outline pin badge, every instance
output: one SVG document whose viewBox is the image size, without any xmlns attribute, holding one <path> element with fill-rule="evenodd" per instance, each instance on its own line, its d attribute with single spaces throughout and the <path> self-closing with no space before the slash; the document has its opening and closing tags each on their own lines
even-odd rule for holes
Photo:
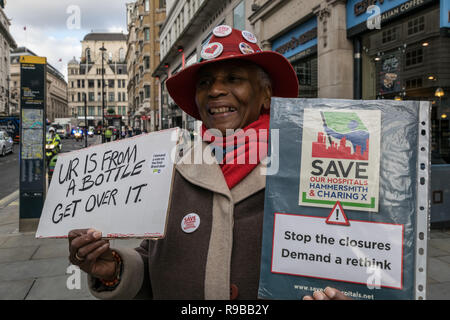
<svg viewBox="0 0 450 320">
<path fill-rule="evenodd" d="M 232 33 L 232 29 L 230 26 L 226 25 L 219 25 L 213 29 L 213 34 L 217 37 L 225 37 L 231 34 Z"/>
<path fill-rule="evenodd" d="M 210 43 L 203 47 L 202 51 L 201 52 L 201 57 L 204 59 L 208 60 L 213 59 L 219 56 L 223 51 L 223 46 L 221 43 L 217 42 L 212 42 L 214 43 Z"/>
<path fill-rule="evenodd" d="M 254 53 L 254 51 L 252 47 L 246 43 L 242 42 L 239 45 L 239 47 L 240 51 L 244 54 L 249 54 Z"/>
<path fill-rule="evenodd" d="M 256 38 L 251 32 L 244 30 L 243 32 L 242 30 L 242 35 L 244 39 L 251 43 L 257 43 L 257 39 Z"/>
<path fill-rule="evenodd" d="M 200 218 L 197 214 L 193 213 L 191 213 L 183 217 L 183 218 L 181 222 L 181 228 L 183 232 L 187 233 L 191 233 L 198 229 L 198 228 L 200 224 Z"/>
</svg>

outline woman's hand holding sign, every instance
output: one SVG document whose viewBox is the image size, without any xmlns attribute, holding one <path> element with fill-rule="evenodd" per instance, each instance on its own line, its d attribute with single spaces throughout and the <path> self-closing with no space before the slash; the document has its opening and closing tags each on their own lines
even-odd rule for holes
<svg viewBox="0 0 450 320">
<path fill-rule="evenodd" d="M 312 296 L 306 296 L 302 299 L 305 300 L 353 300 L 342 293 L 342 292 L 336 289 L 330 287 L 326 287 L 323 291 L 315 291 Z"/>
<path fill-rule="evenodd" d="M 80 267 L 80 269 L 95 277 L 106 280 L 110 280 L 114 278 L 116 273 L 117 264 L 113 256 L 109 241 L 101 239 L 101 232 L 91 229 L 77 229 L 75 230 L 71 230 L 68 235 L 69 243 L 69 250 L 70 254 L 69 259 L 71 263 Z"/>
</svg>

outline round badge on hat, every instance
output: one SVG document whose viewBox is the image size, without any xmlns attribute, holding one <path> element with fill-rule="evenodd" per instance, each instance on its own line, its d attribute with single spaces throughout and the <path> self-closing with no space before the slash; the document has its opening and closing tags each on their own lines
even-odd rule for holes
<svg viewBox="0 0 450 320">
<path fill-rule="evenodd" d="M 208 60 L 213 59 L 219 56 L 223 51 L 223 46 L 221 43 L 217 42 L 212 42 L 214 43 L 210 43 L 204 46 L 201 52 L 201 57 L 204 59 Z"/>
<path fill-rule="evenodd" d="M 242 30 L 242 35 L 244 39 L 251 43 L 257 43 L 257 39 L 256 38 L 251 32 L 244 30 L 243 32 Z"/>
<path fill-rule="evenodd" d="M 183 218 L 181 222 L 181 228 L 183 232 L 187 233 L 191 233 L 198 229 L 198 228 L 200 224 L 200 217 L 195 213 L 191 213 L 183 217 Z"/>
<path fill-rule="evenodd" d="M 240 51 L 244 54 L 249 54 L 254 53 L 254 51 L 252 47 L 246 43 L 242 42 L 239 45 L 239 47 Z"/>
<path fill-rule="evenodd" d="M 213 29 L 213 34 L 217 37 L 225 37 L 231 34 L 232 33 L 232 29 L 230 26 L 226 25 L 219 25 Z"/>
</svg>

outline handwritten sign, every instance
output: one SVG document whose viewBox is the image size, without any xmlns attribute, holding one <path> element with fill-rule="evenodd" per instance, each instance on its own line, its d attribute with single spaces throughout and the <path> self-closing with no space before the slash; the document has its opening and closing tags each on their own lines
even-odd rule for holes
<svg viewBox="0 0 450 320">
<path fill-rule="evenodd" d="M 50 238 L 67 237 L 68 232 L 73 229 L 94 228 L 101 231 L 106 238 L 139 237 L 160 238 L 164 237 L 174 167 L 173 156 L 177 146 L 179 129 L 175 128 L 96 146 L 65 154 L 59 156 L 42 213 L 36 236 L 38 238 Z"/>
</svg>

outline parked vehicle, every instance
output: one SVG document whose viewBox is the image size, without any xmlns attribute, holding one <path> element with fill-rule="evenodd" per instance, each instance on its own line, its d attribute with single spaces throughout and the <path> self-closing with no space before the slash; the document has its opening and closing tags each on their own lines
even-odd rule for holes
<svg viewBox="0 0 450 320">
<path fill-rule="evenodd" d="M 64 138 L 70 138 L 71 134 L 72 125 L 71 124 L 71 119 L 69 118 L 55 118 L 53 125 L 56 129 L 57 134 L 63 139 Z"/>
<path fill-rule="evenodd" d="M 0 130 L 5 131 L 7 132 L 10 137 L 12 137 L 13 141 L 17 143 L 20 141 L 20 118 L 15 116 L 0 116 Z"/>
<path fill-rule="evenodd" d="M 13 140 L 6 131 L 2 130 L 0 132 L 0 153 L 3 157 L 4 156 L 8 153 L 12 153 L 13 151 L 13 144 L 14 144 Z"/>
<path fill-rule="evenodd" d="M 65 128 L 61 125 L 56 124 L 56 125 L 53 126 L 56 128 L 56 133 L 58 134 L 61 139 L 65 139 L 70 137 L 69 136 Z"/>
</svg>

